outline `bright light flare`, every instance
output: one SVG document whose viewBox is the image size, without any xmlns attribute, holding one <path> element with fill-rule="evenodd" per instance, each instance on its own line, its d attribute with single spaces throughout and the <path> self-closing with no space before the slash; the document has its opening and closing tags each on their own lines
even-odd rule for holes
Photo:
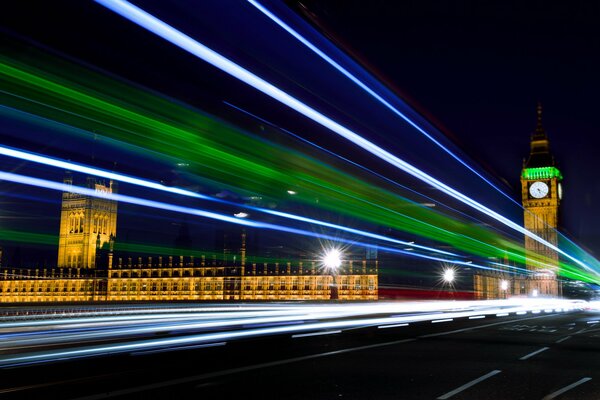
<svg viewBox="0 0 600 400">
<path fill-rule="evenodd" d="M 333 248 L 326 251 L 322 258 L 322 263 L 327 269 L 335 271 L 341 266 L 342 262 L 342 253 L 339 249 Z"/>
<path fill-rule="evenodd" d="M 446 268 L 443 272 L 442 279 L 447 283 L 452 283 L 455 279 L 455 272 L 453 268 Z"/>
</svg>

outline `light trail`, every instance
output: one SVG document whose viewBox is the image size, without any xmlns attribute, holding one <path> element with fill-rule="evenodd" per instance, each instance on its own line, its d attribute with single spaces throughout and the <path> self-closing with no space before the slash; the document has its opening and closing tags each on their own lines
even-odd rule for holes
<svg viewBox="0 0 600 400">
<path fill-rule="evenodd" d="M 402 119 L 453 158 L 509 200 L 521 207 L 520 204 L 472 167 L 434 137 L 377 93 L 358 78 L 334 60 L 292 28 L 264 6 L 256 0 L 248 0 L 248 2 L 283 29 L 312 51 L 357 85 L 384 106 Z"/>
<path fill-rule="evenodd" d="M 356 217 L 380 224 L 385 224 L 396 229 L 441 241 L 451 245 L 455 248 L 483 257 L 511 255 L 511 260 L 520 263 L 525 263 L 525 255 L 522 246 L 504 241 L 496 237 L 490 237 L 486 230 L 463 224 L 456 225 L 457 221 L 428 210 L 424 212 L 411 208 L 409 215 L 393 210 L 399 201 L 403 203 L 402 207 L 411 207 L 417 205 L 386 191 L 379 193 L 383 197 L 376 203 L 369 200 L 376 194 L 370 189 L 378 189 L 367 184 L 357 192 L 343 184 L 350 176 L 332 170 L 320 177 L 313 176 L 308 179 L 304 174 L 285 169 L 281 169 L 284 165 L 265 165 L 231 154 L 231 149 L 222 149 L 215 146 L 208 137 L 200 137 L 193 132 L 157 119 L 136 113 L 134 109 L 127 109 L 121 102 L 114 104 L 92 95 L 66 86 L 56 81 L 45 78 L 38 73 L 27 72 L 21 68 L 0 63 L 0 72 L 28 87 L 32 85 L 37 89 L 30 96 L 48 91 L 68 101 L 76 109 L 82 104 L 88 105 L 87 109 L 92 115 L 79 115 L 83 118 L 96 120 L 109 117 L 104 133 L 110 134 L 110 129 L 114 129 L 127 121 L 126 135 L 113 132 L 111 136 L 117 136 L 127 141 L 138 135 L 138 131 L 129 129 L 129 121 L 138 121 L 143 132 L 155 130 L 156 137 L 146 136 L 144 140 L 138 142 L 137 146 L 148 147 L 150 141 L 159 139 L 161 144 L 156 150 L 165 152 L 164 141 L 166 140 L 178 149 L 170 155 L 177 157 L 184 155 L 190 160 L 199 157 L 211 159 L 213 164 L 220 163 L 220 168 L 242 164 L 246 166 L 244 173 L 255 169 L 263 170 L 257 177 L 264 184 L 262 174 L 267 173 L 270 179 L 275 174 L 285 188 L 289 188 L 289 173 L 307 185 L 304 189 L 316 195 L 326 195 L 331 201 L 324 201 L 319 204 L 337 212 L 340 208 Z M 186 109 L 177 108 L 169 112 L 186 115 Z M 57 111 L 65 108 L 61 103 L 48 106 Z M 249 147 L 260 146 L 256 141 L 245 141 Z M 328 182 L 331 173 L 335 174 L 336 183 L 332 184 Z M 261 188 L 277 196 L 271 189 L 272 184 Z M 176 145 L 173 139 L 173 134 L 183 141 Z M 37 105 L 45 104 L 45 100 L 31 100 Z M 206 144 L 200 147 L 202 151 L 198 153 L 198 139 Z M 198 119 L 198 114 L 194 113 L 188 117 Z M 212 122 L 206 121 L 212 129 L 216 128 Z M 315 160 L 303 159 L 303 162 L 314 163 Z M 151 103 L 158 102 L 157 98 L 151 97 Z M 469 235 L 458 231 L 473 231 Z M 501 243 L 503 248 L 498 248 L 494 243 Z M 218 129 L 223 135 L 229 131 Z M 237 141 L 243 138 L 238 135 L 234 136 Z M 191 148 L 196 148 L 192 153 L 186 152 Z M 69 114 L 73 114 L 71 110 L 62 110 Z M 20 99 L 27 99 L 21 95 L 16 95 Z M 251 179 L 253 184 L 257 183 L 255 179 Z M 324 170 L 319 165 L 318 170 Z M 474 237 L 485 238 L 480 240 Z"/>
<path fill-rule="evenodd" d="M 248 314 L 242 311 L 231 311 L 243 320 L 229 319 L 223 321 L 220 316 L 212 321 L 201 322 L 208 331 L 198 333 L 199 326 L 192 323 L 183 325 L 179 322 L 170 323 L 150 324 L 141 331 L 136 327 L 127 327 L 126 322 L 115 322 L 113 334 L 115 338 L 128 334 L 132 339 L 142 333 L 172 332 L 172 337 L 122 342 L 113 344 L 98 344 L 81 347 L 81 341 L 93 338 L 84 329 L 80 335 L 72 334 L 67 335 L 41 327 L 46 335 L 34 343 L 27 337 L 14 339 L 10 347 L 18 350 L 22 353 L 0 355 L 0 367 L 7 367 L 110 354 L 174 348 L 175 350 L 184 345 L 199 345 L 262 336 L 288 334 L 308 334 L 318 332 L 421 322 L 451 322 L 450 319 L 467 318 L 473 316 L 492 315 L 504 312 L 509 313 L 559 307 L 566 310 L 579 309 L 585 305 L 581 302 L 557 299 L 512 299 L 508 300 L 453 302 L 449 301 L 435 302 L 426 302 L 336 305 L 319 306 L 291 305 L 284 307 L 282 311 L 297 311 L 290 315 L 274 318 L 272 322 L 295 322 L 301 314 L 314 322 L 287 325 L 240 328 L 240 323 L 248 321 L 252 322 L 267 321 L 262 317 L 248 319 Z M 71 343 L 70 347 L 38 351 L 24 347 L 36 344 L 47 346 L 59 343 Z M 102 323 L 106 318 L 101 317 L 98 321 L 97 332 L 91 332 L 106 338 L 111 337 L 111 329 Z M 69 326 L 69 319 L 64 319 L 63 326 Z M 5 346 L 6 341 L 2 340 L 0 347 Z M 443 313 L 444 320 L 439 319 Z M 215 328 L 221 329 L 215 332 Z"/>
<path fill-rule="evenodd" d="M 391 252 L 435 261 L 446 262 L 473 267 L 486 270 L 499 271 L 498 269 L 460 260 L 454 260 L 432 256 L 411 251 L 365 243 L 289 227 L 233 217 L 195 208 L 181 206 L 114 193 L 100 192 L 92 189 L 16 174 L 0 171 L 0 180 L 3 180 L 57 191 L 77 193 L 82 195 L 106 199 L 158 209 L 202 217 L 252 227 L 279 231 L 322 239 L 368 248 L 375 248 Z"/>
<path fill-rule="evenodd" d="M 236 78 L 334 132 L 379 158 L 476 210 L 525 235 L 569 259 L 590 272 L 600 277 L 600 272 L 595 270 L 583 262 L 525 228 L 438 180 L 338 123 L 263 79 L 159 19 L 140 8 L 124 0 L 94 0 L 98 3 L 188 52 Z"/>
<path fill-rule="evenodd" d="M 224 101 L 224 104 L 275 128 L 295 138 L 339 159 L 363 170 L 374 176 L 402 189 L 410 192 L 436 205 L 440 205 L 451 211 L 477 223 L 481 223 L 483 222 L 472 216 L 428 196 L 400 183 L 395 181 L 360 164 L 306 139 L 261 117 L 231 103 Z"/>
<path fill-rule="evenodd" d="M 39 163 L 45 165 L 92 175 L 127 183 L 138 186 L 180 195 L 249 209 L 260 212 L 285 218 L 331 228 L 374 239 L 417 248 L 435 253 L 458 257 L 460 256 L 450 252 L 412 243 L 361 230 L 327 222 L 284 212 L 266 209 L 224 200 L 175 187 L 170 187 L 154 182 L 79 164 L 7 147 L 0 145 L 0 155 L 11 157 L 31 162 Z"/>
</svg>

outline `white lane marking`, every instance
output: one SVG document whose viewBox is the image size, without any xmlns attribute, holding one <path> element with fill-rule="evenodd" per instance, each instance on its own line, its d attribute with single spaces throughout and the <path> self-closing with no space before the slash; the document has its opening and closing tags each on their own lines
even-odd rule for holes
<svg viewBox="0 0 600 400">
<path fill-rule="evenodd" d="M 386 325 L 378 326 L 378 329 L 382 329 L 391 328 L 400 327 L 409 326 L 409 324 L 407 323 L 400 323 L 402 324 L 398 324 Z"/>
<path fill-rule="evenodd" d="M 591 320 L 593 321 L 587 321 L 587 324 L 597 324 L 599 321 L 600 323 L 600 321 L 596 320 Z"/>
<path fill-rule="evenodd" d="M 499 313 L 495 315 L 497 316 L 495 317 L 500 317 L 507 316 L 510 314 L 508 313 Z"/>
<path fill-rule="evenodd" d="M 485 315 L 479 315 L 477 316 L 472 316 L 468 318 L 470 319 L 482 319 L 486 317 Z"/>
<path fill-rule="evenodd" d="M 515 315 L 524 315 L 528 313 L 525 311 L 519 311 L 515 313 L 517 314 Z"/>
<path fill-rule="evenodd" d="M 542 348 L 526 355 L 520 358 L 519 360 L 526 360 L 540 353 L 549 349 L 549 347 L 542 347 Z"/>
<path fill-rule="evenodd" d="M 593 378 L 587 377 L 581 379 L 554 392 L 544 397 L 542 400 L 549 400 L 553 399 L 562 394 L 582 384 L 591 380 Z"/>
<path fill-rule="evenodd" d="M 191 376 L 129 388 L 109 392 L 99 393 L 74 399 L 77 400 L 92 400 L 123 396 L 128 394 L 151 390 L 164 387 L 194 382 L 200 380 L 223 376 L 259 369 L 298 362 L 313 359 L 335 355 L 393 345 L 416 341 L 416 338 L 410 338 L 396 341 L 380 343 L 376 344 L 338 350 L 293 358 L 258 364 L 242 367 Z"/>
<path fill-rule="evenodd" d="M 214 342 L 216 343 L 211 343 L 195 345 L 186 346 L 170 347 L 159 349 L 140 351 L 130 353 L 131 356 L 136 356 L 153 354 L 166 352 L 179 351 L 184 351 L 196 349 L 212 347 L 225 346 L 228 342 Z"/>
<path fill-rule="evenodd" d="M 332 330 L 330 331 L 315 332 L 300 334 L 296 334 L 292 335 L 292 338 L 298 338 L 315 336 L 326 335 L 341 333 L 341 330 Z"/>
<path fill-rule="evenodd" d="M 466 328 L 450 331 L 438 333 L 423 335 L 417 337 L 419 338 L 425 338 L 434 337 L 464 332 L 479 329 L 493 326 L 502 325 L 513 323 L 519 321 L 524 321 L 533 319 L 544 318 L 550 317 L 552 315 L 543 315 L 541 316 L 537 316 L 523 319 L 523 318 L 517 320 L 513 320 L 493 323 L 489 324 Z"/>
<path fill-rule="evenodd" d="M 435 323 L 450 322 L 454 320 L 450 318 L 451 319 L 444 319 L 436 320 L 432 320 L 431 323 Z"/>
<path fill-rule="evenodd" d="M 480 382 L 489 378 L 501 372 L 501 370 L 494 370 L 490 372 L 459 387 L 437 398 L 437 400 L 444 400 L 449 398 L 475 385 Z"/>
<path fill-rule="evenodd" d="M 555 343 L 561 343 L 571 338 L 573 336 L 568 336 L 563 338 L 562 338 L 556 341 Z"/>
</svg>

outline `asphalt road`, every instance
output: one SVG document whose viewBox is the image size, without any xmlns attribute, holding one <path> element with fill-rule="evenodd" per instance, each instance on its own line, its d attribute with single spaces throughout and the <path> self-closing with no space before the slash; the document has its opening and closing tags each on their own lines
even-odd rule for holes
<svg viewBox="0 0 600 400">
<path fill-rule="evenodd" d="M 0 397 L 5 398 L 58 398 L 62 399 L 139 398 L 177 398 L 226 399 L 235 398 L 292 399 L 600 399 L 600 322 L 600 311 L 546 313 L 456 320 L 445 322 L 425 322 L 386 328 L 371 327 L 337 331 L 318 332 L 314 335 L 284 335 L 256 338 L 177 351 L 134 353 L 1 370 Z"/>
</svg>

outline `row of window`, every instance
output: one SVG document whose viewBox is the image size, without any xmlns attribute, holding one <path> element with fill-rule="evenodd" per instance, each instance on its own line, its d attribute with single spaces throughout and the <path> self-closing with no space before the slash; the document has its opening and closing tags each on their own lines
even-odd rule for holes
<svg viewBox="0 0 600 400">
<path fill-rule="evenodd" d="M 13 287 L 11 291 L 11 287 L 5 287 L 7 288 L 0 287 L 0 293 L 4 292 L 8 293 L 12 292 L 15 293 L 24 292 L 22 293 L 31 292 L 29 293 L 38 292 L 81 292 L 92 291 L 93 288 L 91 284 L 87 286 L 73 287 L 69 287 L 65 286 L 63 287 L 55 286 L 38 286 L 37 288 L 33 286 L 27 287 Z"/>
<path fill-rule="evenodd" d="M 203 287 L 203 291 L 221 291 L 223 288 L 222 281 L 217 281 L 213 282 L 207 281 L 201 287 L 201 282 L 196 282 L 191 286 L 188 282 L 182 283 L 181 288 L 177 282 L 170 285 L 167 283 L 162 283 L 162 285 L 155 283 L 148 284 L 143 282 L 139 285 L 135 282 L 129 283 L 123 282 L 122 284 L 112 283 L 109 290 L 113 292 L 118 291 L 137 291 L 138 287 L 142 291 L 148 291 L 155 292 L 159 290 L 162 291 L 176 291 L 180 290 L 187 291 L 192 287 L 194 291 L 200 291 L 200 288 Z"/>
<path fill-rule="evenodd" d="M 68 254 L 67 257 L 67 267 L 72 268 L 80 268 L 84 265 L 83 264 L 82 254 Z"/>
<path fill-rule="evenodd" d="M 84 213 L 82 212 L 73 212 L 68 215 L 69 231 L 71 233 L 83 233 L 84 223 Z"/>
<path fill-rule="evenodd" d="M 84 223 L 85 219 L 83 210 L 80 212 L 73 212 L 69 213 L 68 219 L 69 233 L 84 233 Z M 94 213 L 92 220 L 92 229 L 93 233 L 108 234 L 110 229 L 109 222 L 109 216 L 106 214 L 100 214 Z"/>
</svg>

